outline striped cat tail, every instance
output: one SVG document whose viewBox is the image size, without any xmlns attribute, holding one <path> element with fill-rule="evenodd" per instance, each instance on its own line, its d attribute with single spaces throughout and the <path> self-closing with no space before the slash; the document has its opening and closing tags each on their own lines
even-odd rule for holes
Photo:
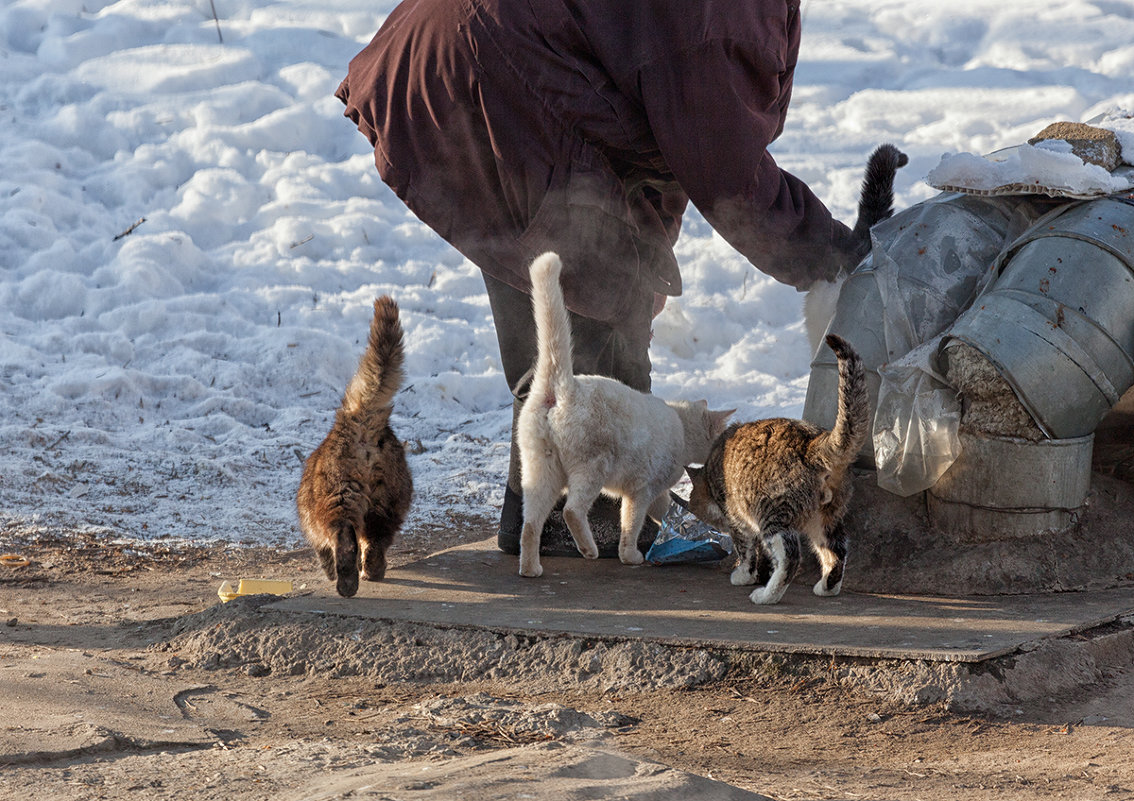
<svg viewBox="0 0 1134 801">
<path fill-rule="evenodd" d="M 839 383 L 838 388 L 838 410 L 834 426 L 826 438 L 823 461 L 832 466 L 839 465 L 846 466 L 853 462 L 866 440 L 869 427 L 869 406 L 864 367 L 861 358 L 848 342 L 836 335 L 830 334 L 824 339 L 834 352 L 838 360 Z"/>
<path fill-rule="evenodd" d="M 400 322 L 398 306 L 390 296 L 381 296 L 373 302 L 374 313 L 370 325 L 367 347 L 362 356 L 356 373 L 348 385 L 341 407 L 344 414 L 357 421 L 365 429 L 378 432 L 387 424 L 393 400 L 404 379 L 403 331 Z"/>
</svg>

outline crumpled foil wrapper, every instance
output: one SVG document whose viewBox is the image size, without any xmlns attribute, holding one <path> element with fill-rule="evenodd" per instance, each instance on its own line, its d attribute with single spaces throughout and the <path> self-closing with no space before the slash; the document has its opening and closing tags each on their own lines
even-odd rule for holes
<svg viewBox="0 0 1134 801">
<path fill-rule="evenodd" d="M 648 562 L 655 565 L 718 561 L 733 553 L 733 544 L 730 536 L 697 519 L 688 508 L 687 502 L 676 493 L 670 491 L 671 501 L 670 506 L 659 525 L 659 531 L 645 557 Z"/>
</svg>

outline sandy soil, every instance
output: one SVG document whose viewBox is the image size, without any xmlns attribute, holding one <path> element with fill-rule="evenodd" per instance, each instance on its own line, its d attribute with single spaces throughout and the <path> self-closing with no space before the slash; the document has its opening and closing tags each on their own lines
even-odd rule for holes
<svg viewBox="0 0 1134 801">
<path fill-rule="evenodd" d="M 331 636 L 349 639 L 350 621 L 296 627 L 279 646 L 296 654 L 292 675 L 236 657 L 224 641 L 250 620 L 268 621 L 259 596 L 219 606 L 216 590 L 223 578 L 285 575 L 314 587 L 324 583 L 310 551 L 284 553 L 246 548 L 137 549 L 76 534 L 28 544 L 0 538 L 0 549 L 29 559 L 0 565 L 0 797 L 70 799 L 257 799 L 750 798 L 752 792 L 776 799 L 1134 799 L 1134 679 L 1123 678 L 999 718 L 955 714 L 941 707 L 910 708 L 852 692 L 829 675 L 737 666 L 655 686 L 647 657 L 636 658 L 621 682 L 548 685 L 528 675 L 503 676 L 486 665 L 406 671 L 414 677 L 325 670 L 314 656 Z M 452 665 L 463 643 L 408 626 L 380 646 L 406 649 L 406 664 Z M 394 566 L 424 555 L 424 543 L 409 541 L 392 550 Z M 461 541 L 433 531 L 429 546 L 439 548 Z M 468 541 L 485 537 L 485 529 L 463 522 Z"/>
</svg>

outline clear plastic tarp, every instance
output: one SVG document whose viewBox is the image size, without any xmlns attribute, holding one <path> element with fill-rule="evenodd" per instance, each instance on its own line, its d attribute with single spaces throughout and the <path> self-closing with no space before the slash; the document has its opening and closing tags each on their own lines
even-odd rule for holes
<svg viewBox="0 0 1134 801">
<path fill-rule="evenodd" d="M 959 455 L 960 406 L 955 393 L 937 372 L 936 357 L 943 332 L 992 284 L 1001 252 L 1048 211 L 1064 203 L 1034 196 L 985 197 L 947 192 L 899 213 L 872 230 L 872 252 L 846 281 L 875 281 L 880 307 L 869 317 L 881 331 L 887 357 L 883 363 L 866 366 L 877 370 L 880 379 L 873 433 L 874 458 L 880 487 L 905 497 L 930 488 Z M 839 309 L 830 329 L 838 333 Z M 861 321 L 862 309 L 853 315 Z"/>
</svg>

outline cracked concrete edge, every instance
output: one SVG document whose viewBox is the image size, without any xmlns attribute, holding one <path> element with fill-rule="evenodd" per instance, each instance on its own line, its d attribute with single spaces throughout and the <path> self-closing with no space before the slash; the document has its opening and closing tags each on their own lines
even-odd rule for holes
<svg viewBox="0 0 1134 801">
<path fill-rule="evenodd" d="M 504 676 L 521 684 L 572 684 L 614 688 L 656 686 L 693 687 L 711 684 L 729 677 L 796 676 L 832 679 L 857 690 L 914 706 L 941 703 L 958 712 L 1010 711 L 1015 705 L 1067 694 L 1134 666 L 1134 613 L 1068 634 L 1034 641 L 1006 655 L 978 662 L 963 662 L 805 654 L 644 643 L 604 642 L 598 638 L 518 636 L 485 630 L 467 630 L 412 624 L 342 619 L 334 625 L 330 614 L 322 627 L 287 633 L 300 624 L 280 612 L 257 608 L 255 615 L 233 615 L 220 609 L 203 616 L 204 627 L 187 626 L 157 650 L 178 650 L 203 667 L 236 667 L 257 661 L 282 674 L 372 675 L 385 681 L 463 681 Z M 390 658 L 409 651 L 410 660 Z M 284 651 L 281 642 L 294 647 Z"/>
<path fill-rule="evenodd" d="M 944 703 L 953 711 L 1011 713 L 1016 706 L 1048 698 L 1057 698 L 1105 680 L 1123 670 L 1134 667 L 1134 616 L 1125 616 L 1114 621 L 1070 635 L 1033 642 L 1009 655 L 979 663 L 946 663 L 917 660 L 903 661 L 890 660 L 840 664 L 836 673 L 842 683 L 910 705 Z"/>
</svg>

